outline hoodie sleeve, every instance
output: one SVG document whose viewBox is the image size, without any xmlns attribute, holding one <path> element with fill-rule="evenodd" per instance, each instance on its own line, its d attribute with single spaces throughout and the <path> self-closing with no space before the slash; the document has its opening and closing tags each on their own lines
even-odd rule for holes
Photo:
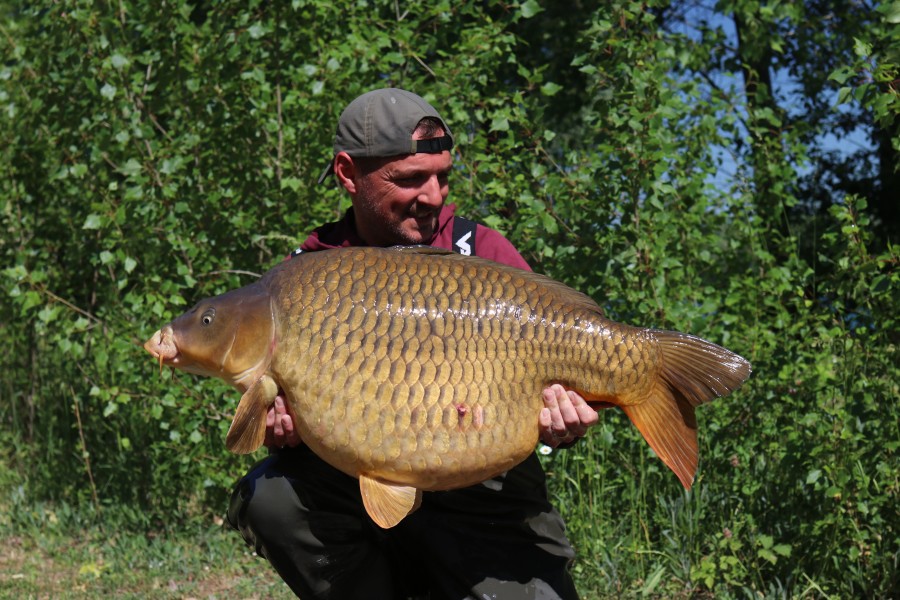
<svg viewBox="0 0 900 600">
<path fill-rule="evenodd" d="M 479 224 L 476 229 L 476 252 L 479 257 L 485 258 L 493 261 L 529 271 L 532 270 L 528 264 L 508 239 L 498 232 L 485 226 Z"/>
</svg>

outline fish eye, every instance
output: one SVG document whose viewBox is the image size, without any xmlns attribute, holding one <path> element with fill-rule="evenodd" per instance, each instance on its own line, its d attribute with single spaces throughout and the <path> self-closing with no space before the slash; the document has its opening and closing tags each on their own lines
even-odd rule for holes
<svg viewBox="0 0 900 600">
<path fill-rule="evenodd" d="M 207 326 L 211 324 L 215 317 L 215 308 L 211 307 L 206 309 L 202 315 L 200 321 L 203 326 Z"/>
</svg>

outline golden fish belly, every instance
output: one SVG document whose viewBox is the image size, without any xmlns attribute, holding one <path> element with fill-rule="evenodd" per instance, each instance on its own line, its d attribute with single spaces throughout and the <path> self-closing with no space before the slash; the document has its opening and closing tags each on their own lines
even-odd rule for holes
<svg viewBox="0 0 900 600">
<path fill-rule="evenodd" d="M 514 466 L 532 452 L 537 441 L 542 388 L 556 381 L 588 398 L 622 404 L 640 401 L 648 392 L 647 382 L 655 376 L 656 347 L 646 331 L 603 320 L 594 302 L 575 291 L 528 272 L 458 257 L 369 249 L 348 249 L 301 256 L 266 277 L 277 321 L 276 350 L 270 373 L 284 389 L 303 440 L 322 458 L 351 475 L 367 475 L 428 490 L 448 489 L 477 483 Z"/>
</svg>

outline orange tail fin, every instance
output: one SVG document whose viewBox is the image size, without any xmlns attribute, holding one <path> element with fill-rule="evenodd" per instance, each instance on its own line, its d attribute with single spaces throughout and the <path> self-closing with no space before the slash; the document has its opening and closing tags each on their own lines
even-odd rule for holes
<svg viewBox="0 0 900 600">
<path fill-rule="evenodd" d="M 640 403 L 621 407 L 662 461 L 676 474 L 684 487 L 690 489 L 697 469 L 698 457 L 695 410 L 697 406 L 729 393 L 741 385 L 750 375 L 751 367 L 748 361 L 724 348 L 691 335 L 669 331 L 653 330 L 661 350 L 662 371 L 648 399 Z"/>
</svg>

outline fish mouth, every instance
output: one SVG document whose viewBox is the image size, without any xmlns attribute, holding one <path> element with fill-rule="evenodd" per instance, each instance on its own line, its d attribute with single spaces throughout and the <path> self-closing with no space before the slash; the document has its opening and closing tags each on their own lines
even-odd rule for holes
<svg viewBox="0 0 900 600">
<path fill-rule="evenodd" d="M 179 361 L 179 352 L 175 343 L 173 330 L 167 326 L 153 334 L 151 337 L 143 346 L 146 351 L 159 360 L 160 370 L 161 372 L 164 365 L 176 365 Z"/>
</svg>

